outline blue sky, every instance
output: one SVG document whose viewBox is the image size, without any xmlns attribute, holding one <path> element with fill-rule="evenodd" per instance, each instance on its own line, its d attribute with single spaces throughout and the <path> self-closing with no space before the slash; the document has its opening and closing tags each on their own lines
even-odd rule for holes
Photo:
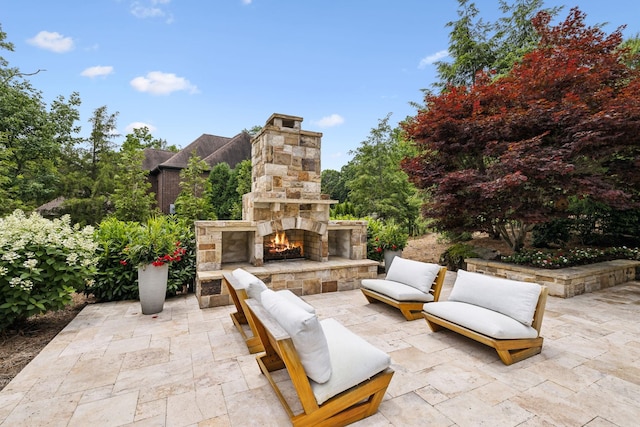
<svg viewBox="0 0 640 427">
<path fill-rule="evenodd" d="M 117 113 L 118 132 L 125 136 L 133 127 L 146 125 L 154 136 L 182 148 L 204 133 L 230 137 L 255 125 L 263 125 L 273 112 L 304 117 L 303 129 L 322 132 L 322 169 L 338 169 L 351 159 L 350 153 L 389 112 L 393 125 L 415 112 L 410 102 L 422 102 L 420 88 L 431 88 L 436 78 L 434 59 L 446 59 L 449 29 L 444 24 L 458 18 L 456 0 L 322 0 L 20 0 L 0 0 L 0 22 L 9 42 L 14 44 L 15 52 L 0 51 L 11 67 L 18 67 L 23 73 L 45 70 L 29 78 L 33 86 L 42 92 L 45 102 L 78 92 L 82 101 L 80 126 L 84 137 L 92 130 L 89 121 L 95 109 L 106 105 L 108 113 Z M 594 0 L 571 3 L 547 0 L 545 6 L 565 5 L 560 15 L 563 20 L 572 6 L 580 6 L 590 24 L 608 23 L 603 29 L 608 33 L 626 23 L 625 37 L 640 33 L 640 7 L 637 0 Z M 497 0 L 475 0 L 484 20 L 495 21 L 499 15 Z"/>
</svg>

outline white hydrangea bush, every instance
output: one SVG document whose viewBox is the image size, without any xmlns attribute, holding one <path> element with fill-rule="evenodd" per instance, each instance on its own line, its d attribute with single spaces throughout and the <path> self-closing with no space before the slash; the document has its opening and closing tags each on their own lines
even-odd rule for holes
<svg viewBox="0 0 640 427">
<path fill-rule="evenodd" d="M 0 331 L 16 322 L 37 314 L 60 309 L 71 302 L 73 293 L 91 285 L 97 261 L 96 251 L 97 245 L 93 236 L 94 232 L 93 226 L 82 227 L 71 225 L 69 215 L 58 219 L 48 220 L 36 213 L 26 215 L 22 210 L 16 210 L 10 215 L 0 220 Z"/>
</svg>

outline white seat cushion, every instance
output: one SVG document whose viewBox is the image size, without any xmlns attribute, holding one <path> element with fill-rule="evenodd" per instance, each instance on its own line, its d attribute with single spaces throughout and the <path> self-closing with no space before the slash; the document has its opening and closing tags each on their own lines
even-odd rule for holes
<svg viewBox="0 0 640 427">
<path fill-rule="evenodd" d="M 267 288 L 261 296 L 263 306 L 275 319 L 290 336 L 292 340 L 306 374 L 309 378 L 319 383 L 328 382 L 332 374 L 332 366 L 326 337 L 316 315 L 305 310 L 281 295 Z"/>
<path fill-rule="evenodd" d="M 389 268 L 385 279 L 405 284 L 413 287 L 425 293 L 428 293 L 440 269 L 440 265 L 412 260 L 399 257 L 395 257 L 393 262 Z"/>
<path fill-rule="evenodd" d="M 389 297 L 397 301 L 405 301 L 430 302 L 434 300 L 433 294 L 425 293 L 411 286 L 402 283 L 381 279 L 362 279 L 362 287 L 372 290 Z"/>
<path fill-rule="evenodd" d="M 538 331 L 532 327 L 524 324 L 504 314 L 474 305 L 462 302 L 446 301 L 440 301 L 426 304 L 422 307 L 424 312 L 429 313 L 487 336 L 497 339 L 526 339 L 538 337 Z"/>
<path fill-rule="evenodd" d="M 351 331 L 334 319 L 330 318 L 320 322 L 326 338 L 330 354 L 332 374 L 330 380 L 323 384 L 319 384 L 314 381 L 310 382 L 316 401 L 320 405 L 332 397 L 372 377 L 386 369 L 391 363 L 390 356 Z"/>
<path fill-rule="evenodd" d="M 469 303 L 496 311 L 519 321 L 526 325 L 531 325 L 541 290 L 541 286 L 535 283 L 516 281 L 478 273 L 459 270 L 448 300 Z"/>
</svg>

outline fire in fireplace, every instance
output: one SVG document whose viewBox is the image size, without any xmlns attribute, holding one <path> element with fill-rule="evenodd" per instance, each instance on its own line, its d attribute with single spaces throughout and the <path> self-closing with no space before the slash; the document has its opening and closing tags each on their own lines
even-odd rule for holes
<svg viewBox="0 0 640 427">
<path fill-rule="evenodd" d="M 304 258 L 303 239 L 294 237 L 295 232 L 290 236 L 284 231 L 277 232 L 265 237 L 264 242 L 264 261 L 271 261 L 297 259 Z"/>
</svg>

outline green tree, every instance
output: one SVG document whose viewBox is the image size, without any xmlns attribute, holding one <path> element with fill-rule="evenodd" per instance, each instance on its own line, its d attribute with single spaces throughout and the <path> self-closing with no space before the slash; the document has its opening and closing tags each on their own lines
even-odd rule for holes
<svg viewBox="0 0 640 427">
<path fill-rule="evenodd" d="M 215 214 L 209 201 L 211 188 L 211 184 L 204 175 L 209 166 L 193 151 L 189 159 L 187 168 L 181 170 L 180 175 L 181 181 L 180 183 L 181 191 L 175 202 L 176 215 L 181 219 L 187 221 L 216 219 Z"/>
<path fill-rule="evenodd" d="M 499 0 L 499 8 L 504 15 L 495 22 L 486 22 L 480 17 L 480 12 L 474 3 L 467 0 L 458 0 L 459 5 L 458 12 L 459 20 L 448 22 L 446 26 L 451 27 L 448 52 L 453 61 L 449 62 L 442 61 L 436 62 L 439 80 L 435 86 L 443 90 L 450 86 L 468 86 L 473 85 L 479 72 L 492 72 L 494 76 L 503 75 L 510 70 L 515 62 L 520 61 L 525 54 L 535 48 L 539 38 L 531 22 L 536 13 L 541 10 L 543 0 L 517 0 L 512 4 Z M 554 16 L 561 8 L 545 9 Z"/>
<path fill-rule="evenodd" d="M 630 38 L 626 40 L 620 45 L 620 49 L 624 52 L 621 59 L 628 67 L 636 69 L 640 69 L 640 34 L 636 34 L 635 36 Z"/>
<path fill-rule="evenodd" d="M 69 214 L 74 222 L 82 224 L 98 224 L 107 214 L 114 212 L 110 197 L 115 188 L 114 176 L 118 175 L 119 154 L 115 152 L 113 139 L 118 136 L 116 132 L 117 126 L 116 121 L 118 113 L 108 114 L 106 105 L 96 109 L 89 121 L 92 125 L 92 130 L 84 148 L 80 148 L 73 153 L 73 164 L 69 169 L 70 177 L 75 178 L 66 180 L 65 193 L 69 197 L 64 201 L 63 212 Z"/>
<path fill-rule="evenodd" d="M 372 129 L 368 138 L 355 150 L 351 151 L 353 158 L 349 163 L 349 170 L 353 177 L 347 184 L 349 191 L 349 200 L 354 204 L 359 216 L 372 216 L 387 220 L 393 219 L 407 229 L 411 229 L 419 217 L 419 207 L 421 203 L 417 195 L 416 187 L 409 182 L 407 174 L 400 168 L 400 162 L 405 155 L 404 151 L 407 146 L 401 142 L 401 134 L 399 129 L 392 129 L 389 124 L 390 114 L 380 120 L 378 126 Z"/>
<path fill-rule="evenodd" d="M 63 149 L 76 142 L 71 136 L 76 129 L 74 124 L 79 117 L 77 107 L 81 104 L 77 93 L 72 93 L 68 100 L 61 96 L 57 97 L 48 107 L 42 98 L 42 94 L 23 78 L 29 75 L 20 72 L 17 68 L 10 68 L 4 58 L 0 56 L 0 198 L 3 202 L 0 208 L 0 215 L 9 213 L 15 209 L 31 210 L 59 195 L 60 175 L 58 171 Z M 5 40 L 6 34 L 0 30 L 0 49 L 12 51 L 14 46 Z"/>
<path fill-rule="evenodd" d="M 153 207 L 156 203 L 155 194 L 150 192 L 151 184 L 148 179 L 149 171 L 143 170 L 144 152 L 140 149 L 129 148 L 120 152 L 120 172 L 115 178 L 115 188 L 112 197 L 115 208 L 115 214 L 116 218 L 122 221 L 132 221 L 143 222 L 150 218 L 154 212 Z"/>
<path fill-rule="evenodd" d="M 242 201 L 243 195 L 248 193 L 251 191 L 252 181 L 252 164 L 250 159 L 246 159 L 236 165 L 232 172 L 233 183 L 235 183 L 234 202 L 231 211 L 231 219 L 242 219 Z"/>
<path fill-rule="evenodd" d="M 231 189 L 229 187 L 232 171 L 229 165 L 225 162 L 221 162 L 214 166 L 209 175 L 209 182 L 211 187 L 210 196 L 210 203 L 215 214 L 218 219 L 231 219 L 231 212 L 235 197 L 233 197 L 235 192 L 235 187 Z"/>
<path fill-rule="evenodd" d="M 620 29 L 607 36 L 598 26 L 586 27 L 584 14 L 575 7 L 563 23 L 551 27 L 551 13 L 541 12 L 532 20 L 540 39 L 538 47 L 529 53 L 505 76 L 495 80 L 489 75 L 480 76 L 472 87 L 454 87 L 438 96 L 429 96 L 424 100 L 427 107 L 405 122 L 403 128 L 419 148 L 419 155 L 404 163 L 404 168 L 418 186 L 430 192 L 430 200 L 425 208 L 441 230 L 458 231 L 497 230 L 514 251 L 522 249 L 527 232 L 536 224 L 569 216 L 567 199 L 587 199 L 619 211 L 637 208 L 640 204 L 640 173 L 636 167 L 640 152 L 640 104 L 636 101 L 640 88 L 640 71 L 626 65 L 618 48 L 622 40 Z"/>
<path fill-rule="evenodd" d="M 174 145 L 168 146 L 166 140 L 154 138 L 147 126 L 140 128 L 134 128 L 132 133 L 127 134 L 121 148 L 125 150 L 130 148 L 141 149 L 149 148 L 166 150 L 176 152 L 180 150 Z"/>
<path fill-rule="evenodd" d="M 337 200 L 341 203 L 346 201 L 348 196 L 348 190 L 342 172 L 331 169 L 322 170 L 321 177 L 321 192 L 329 195 L 332 200 Z"/>
</svg>

